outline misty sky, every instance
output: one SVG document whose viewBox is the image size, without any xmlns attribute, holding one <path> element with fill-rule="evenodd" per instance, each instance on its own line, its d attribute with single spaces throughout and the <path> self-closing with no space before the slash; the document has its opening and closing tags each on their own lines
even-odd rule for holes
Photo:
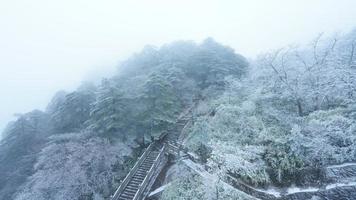
<svg viewBox="0 0 356 200">
<path fill-rule="evenodd" d="M 210 36 L 219 42 L 231 46 L 238 52 L 248 57 L 252 58 L 259 53 L 263 52 L 290 44 L 303 43 L 312 39 L 320 32 L 332 33 L 337 32 L 346 32 L 356 26 L 356 0 L 217 0 L 213 1 L 205 0 L 148 0 L 144 1 L 130 0 L 125 1 L 117 0 L 62 0 L 58 1 L 44 0 L 0 0 L 0 131 L 12 117 L 13 113 L 20 113 L 27 112 L 35 108 L 44 109 L 53 94 L 60 89 L 71 90 L 78 86 L 83 79 L 94 79 L 112 72 L 116 64 L 147 44 L 159 45 L 176 40 L 191 40 L 200 41 Z"/>
</svg>

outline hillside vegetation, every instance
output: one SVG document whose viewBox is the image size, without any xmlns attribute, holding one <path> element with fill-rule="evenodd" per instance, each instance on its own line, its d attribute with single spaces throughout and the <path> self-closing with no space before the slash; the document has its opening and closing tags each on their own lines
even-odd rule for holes
<svg viewBox="0 0 356 200">
<path fill-rule="evenodd" d="M 187 175 L 177 176 L 162 195 L 162 199 L 252 199 L 241 192 L 221 185 L 228 175 L 252 186 L 320 185 L 323 181 L 323 169 L 330 165 L 356 161 L 356 47 L 356 31 L 338 38 L 319 37 L 307 47 L 290 47 L 264 54 L 249 62 L 230 48 L 222 45 L 209 38 L 200 44 L 188 41 L 175 42 L 159 48 L 148 46 L 121 64 L 116 74 L 98 84 L 84 83 L 76 90 L 71 92 L 60 91 L 55 95 L 45 111 L 36 110 L 19 116 L 17 120 L 10 123 L 3 134 L 4 138 L 0 144 L 0 199 L 33 200 L 57 199 L 61 200 L 108 199 L 146 146 L 175 123 L 179 115 L 194 105 L 192 120 L 183 139 L 183 145 L 198 156 L 199 161 L 210 173 L 220 177 L 212 187 L 203 177 Z"/>
<path fill-rule="evenodd" d="M 338 38 L 319 37 L 308 46 L 302 48 L 292 47 L 285 48 L 266 54 L 262 55 L 252 62 L 247 74 L 242 80 L 229 79 L 224 94 L 207 101 L 202 101 L 196 110 L 196 117 L 185 140 L 185 144 L 190 150 L 200 156 L 201 162 L 224 181 L 227 176 L 232 176 L 252 186 L 289 186 L 293 184 L 300 186 L 317 186 L 324 183 L 324 168 L 330 165 L 356 161 L 356 65 L 355 53 L 356 41 L 356 31 Z M 164 195 L 170 199 L 182 195 L 180 186 L 183 182 L 186 188 L 197 188 L 197 179 L 182 178 L 177 180 Z M 217 199 L 213 195 L 210 199 Z"/>
<path fill-rule="evenodd" d="M 9 124 L 0 145 L 0 199 L 31 199 L 35 200 L 56 199 L 107 199 L 114 191 L 135 161 L 140 152 L 152 139 L 157 137 L 171 125 L 175 122 L 178 116 L 198 99 L 217 97 L 222 94 L 226 85 L 225 77 L 229 76 L 238 79 L 246 73 L 248 64 L 245 58 L 237 54 L 230 48 L 221 45 L 210 39 L 206 39 L 203 43 L 199 44 L 187 41 L 177 42 L 157 48 L 150 46 L 145 47 L 142 52 L 134 55 L 119 66 L 118 71 L 113 77 L 102 80 L 101 84 L 84 83 L 76 91 L 70 92 L 61 91 L 56 94 L 45 111 L 35 111 L 19 116 L 17 120 Z"/>
</svg>

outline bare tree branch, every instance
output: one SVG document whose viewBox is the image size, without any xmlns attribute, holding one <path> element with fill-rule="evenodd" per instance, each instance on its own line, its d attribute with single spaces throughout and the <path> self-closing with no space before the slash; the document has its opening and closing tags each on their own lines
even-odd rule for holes
<svg viewBox="0 0 356 200">
<path fill-rule="evenodd" d="M 355 41 L 353 41 L 351 45 L 351 51 L 349 61 L 349 63 L 350 67 L 353 61 L 354 54 L 355 48 L 356 44 L 355 46 Z"/>
<path fill-rule="evenodd" d="M 322 65 L 324 64 L 326 60 L 329 55 L 334 49 L 338 40 L 336 39 L 338 38 L 334 38 L 334 39 L 330 47 L 331 48 L 329 48 L 326 50 L 325 50 L 322 60 L 320 62 L 321 66 Z"/>
<path fill-rule="evenodd" d="M 318 63 L 318 59 L 317 50 L 319 42 L 321 39 L 324 33 L 320 33 L 314 41 L 313 44 L 313 49 L 314 61 Z"/>
</svg>

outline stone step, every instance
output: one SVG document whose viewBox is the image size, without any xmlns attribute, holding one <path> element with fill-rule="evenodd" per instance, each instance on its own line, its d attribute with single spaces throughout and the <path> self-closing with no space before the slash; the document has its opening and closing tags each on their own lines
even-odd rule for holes
<svg viewBox="0 0 356 200">
<path fill-rule="evenodd" d="M 150 155 L 146 158 L 156 158 L 157 157 L 159 153 L 153 153 L 149 154 Z"/>
<path fill-rule="evenodd" d="M 123 194 L 127 195 L 128 196 L 133 196 L 137 193 L 135 192 L 133 192 L 128 190 L 124 190 Z"/>
<path fill-rule="evenodd" d="M 136 174 L 131 178 L 136 178 L 145 177 L 147 175 L 145 174 Z"/>
<path fill-rule="evenodd" d="M 149 164 L 154 162 L 155 158 L 156 157 L 151 157 L 153 158 L 148 158 L 141 164 Z"/>
<path fill-rule="evenodd" d="M 153 164 L 145 164 L 147 165 L 142 165 L 138 168 L 141 169 L 145 169 L 145 170 L 149 169 L 152 165 Z"/>
<path fill-rule="evenodd" d="M 137 185 L 131 185 L 133 184 L 129 185 L 125 188 L 127 188 L 131 190 L 138 190 L 139 186 Z"/>
<path fill-rule="evenodd" d="M 119 196 L 129 198 L 133 198 L 135 194 L 136 193 L 126 193 L 126 191 L 125 191 Z"/>
<path fill-rule="evenodd" d="M 126 194 L 124 193 L 120 196 L 127 199 L 133 199 L 135 195 L 136 194 Z"/>
<path fill-rule="evenodd" d="M 138 174 L 136 174 L 131 178 L 136 178 L 145 177 L 146 175 L 147 174 L 142 175 Z"/>
<path fill-rule="evenodd" d="M 129 183 L 130 187 L 135 188 L 139 188 L 140 183 L 134 182 L 135 181 L 130 181 Z"/>
<path fill-rule="evenodd" d="M 125 187 L 128 187 L 132 189 L 138 189 L 139 187 L 139 185 L 132 182 L 129 182 L 127 186 Z"/>
<path fill-rule="evenodd" d="M 151 166 L 153 163 L 153 161 L 149 162 L 146 162 L 141 164 L 139 167 L 144 166 Z"/>
<path fill-rule="evenodd" d="M 122 200 L 129 200 L 133 198 L 120 197 L 117 199 Z"/>
<path fill-rule="evenodd" d="M 136 172 L 135 175 L 142 176 L 146 176 L 147 172 Z"/>
<path fill-rule="evenodd" d="M 135 179 L 131 180 L 132 183 L 137 184 L 139 185 L 143 182 L 144 178 L 140 179 Z"/>
<path fill-rule="evenodd" d="M 144 176 L 134 176 L 132 179 L 132 181 L 141 181 L 146 177 Z"/>
<path fill-rule="evenodd" d="M 147 160 L 140 165 L 141 166 L 148 165 L 152 165 L 154 162 L 154 160 Z"/>
<path fill-rule="evenodd" d="M 129 187 L 126 187 L 125 190 L 136 193 L 138 189 L 133 189 Z"/>
<path fill-rule="evenodd" d="M 147 174 L 148 170 L 142 169 L 144 168 L 139 168 L 137 172 L 135 173 L 140 174 Z"/>
</svg>

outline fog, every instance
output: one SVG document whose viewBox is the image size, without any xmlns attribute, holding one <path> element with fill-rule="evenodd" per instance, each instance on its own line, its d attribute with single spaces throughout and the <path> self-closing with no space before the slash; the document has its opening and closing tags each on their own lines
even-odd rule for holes
<svg viewBox="0 0 356 200">
<path fill-rule="evenodd" d="M 37 0 L 30 1 L 22 0 L 2 1 L 0 9 L 0 111 L 0 131 L 4 128 L 7 122 L 12 119 L 14 113 L 23 113 L 35 109 L 44 109 L 53 94 L 60 89 L 72 90 L 79 85 L 82 80 L 95 80 L 114 71 L 119 61 L 124 59 L 134 52 L 138 51 L 146 44 L 160 45 L 177 40 L 191 40 L 200 41 L 207 37 L 213 37 L 217 41 L 232 47 L 245 56 L 252 58 L 262 52 L 292 44 L 304 43 L 311 40 L 320 32 L 325 32 L 330 34 L 347 32 L 354 27 L 356 20 L 356 0 L 289 0 L 272 0 L 268 1 L 258 0 L 217 0 L 213 1 L 205 0 L 190 1 L 186 0 L 175 1 L 165 0 L 138 1 L 132 0 L 123 1 L 113 0 L 100 1 L 82 0 L 63 0 L 59 1 Z"/>
</svg>

